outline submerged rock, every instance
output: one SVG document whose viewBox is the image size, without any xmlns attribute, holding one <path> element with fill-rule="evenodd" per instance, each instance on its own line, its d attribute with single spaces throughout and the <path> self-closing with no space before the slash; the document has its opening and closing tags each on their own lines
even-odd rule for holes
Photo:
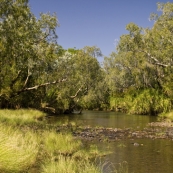
<svg viewBox="0 0 173 173">
<path fill-rule="evenodd" d="M 157 139 L 164 139 L 162 138 L 172 139 L 173 137 L 173 128 L 169 128 L 167 131 L 163 132 L 163 129 L 160 129 L 154 130 L 151 128 L 146 128 L 142 130 L 137 130 L 137 131 L 130 129 L 123 129 L 101 128 L 87 128 L 83 127 L 85 128 L 80 129 L 80 131 L 73 131 L 73 135 L 82 139 L 90 140 L 89 139 L 104 141 L 114 141 L 124 139 L 140 139 L 144 138 Z M 133 143 L 135 147 L 136 146 L 142 145 L 144 144 Z"/>
<path fill-rule="evenodd" d="M 141 144 L 137 143 L 131 143 L 135 146 L 139 146 Z"/>
</svg>

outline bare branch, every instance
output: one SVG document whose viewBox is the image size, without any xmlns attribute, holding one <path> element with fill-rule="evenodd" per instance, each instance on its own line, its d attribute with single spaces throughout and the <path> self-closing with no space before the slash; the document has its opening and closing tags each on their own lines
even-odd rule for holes
<svg viewBox="0 0 173 173">
<path fill-rule="evenodd" d="M 23 86 L 23 88 L 25 88 L 27 83 L 30 76 L 29 72 L 29 68 L 28 70 L 28 74 L 27 77 Z"/>
<path fill-rule="evenodd" d="M 82 90 L 82 85 L 77 91 L 74 96 L 70 96 L 70 98 L 75 99 L 73 98 L 77 97 L 78 93 Z"/>
<path fill-rule="evenodd" d="M 32 87 L 24 88 L 15 93 L 10 96 L 10 98 L 12 98 L 19 95 L 20 93 L 33 90 L 37 90 L 39 88 L 54 84 L 65 82 L 67 79 L 63 79 L 61 80 L 57 80 L 52 82 L 48 82 L 43 84 L 37 85 Z"/>
<path fill-rule="evenodd" d="M 54 82 L 49 82 L 42 84 L 31 87 L 23 89 L 23 91 L 36 90 L 41 87 L 43 87 L 49 85 L 55 84 L 63 82 L 64 82 L 68 79 L 61 79 L 63 80 L 52 81 Z"/>
<path fill-rule="evenodd" d="M 56 112 L 55 108 L 51 107 L 44 107 L 43 109 L 51 112 L 54 113 Z"/>
<path fill-rule="evenodd" d="M 150 59 L 154 60 L 155 64 L 163 67 L 168 67 L 170 65 L 164 64 L 159 62 L 158 59 L 157 59 L 154 57 L 149 53 L 145 51 L 139 51 L 141 52 L 145 52 L 143 53 L 147 54 Z"/>
</svg>

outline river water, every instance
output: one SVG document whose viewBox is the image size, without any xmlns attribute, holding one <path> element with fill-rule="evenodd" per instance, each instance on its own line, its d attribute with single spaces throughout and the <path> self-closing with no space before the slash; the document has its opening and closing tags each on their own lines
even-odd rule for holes
<svg viewBox="0 0 173 173">
<path fill-rule="evenodd" d="M 110 173 L 112 168 L 120 169 L 122 164 L 124 169 L 127 168 L 129 173 L 173 173 L 173 141 L 166 139 L 137 139 L 133 140 L 129 139 L 124 139 L 126 140 L 121 140 L 108 143 L 104 142 L 91 142 L 95 145 L 102 151 L 111 151 L 111 154 L 107 155 L 100 163 L 105 163 L 103 169 L 105 173 Z M 58 123 L 65 123 L 69 122 L 92 127 L 122 128 L 143 129 L 148 123 L 156 121 L 156 117 L 152 116 L 132 115 L 128 115 L 120 113 L 113 112 L 95 111 L 85 111 L 79 115 L 77 114 L 57 117 L 52 119 L 51 122 Z M 139 146 L 134 146 L 133 143 L 139 143 Z"/>
</svg>

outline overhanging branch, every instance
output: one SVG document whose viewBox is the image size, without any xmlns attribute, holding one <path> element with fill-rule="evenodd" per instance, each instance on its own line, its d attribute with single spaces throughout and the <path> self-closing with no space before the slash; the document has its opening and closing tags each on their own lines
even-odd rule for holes
<svg viewBox="0 0 173 173">
<path fill-rule="evenodd" d="M 10 99 L 11 98 L 17 96 L 22 93 L 27 91 L 36 90 L 39 88 L 44 87 L 50 85 L 61 83 L 66 81 L 67 80 L 65 77 L 65 79 L 53 81 L 54 82 L 49 82 L 42 84 L 36 85 L 32 87 L 30 87 L 24 88 L 11 95 Z"/>
</svg>

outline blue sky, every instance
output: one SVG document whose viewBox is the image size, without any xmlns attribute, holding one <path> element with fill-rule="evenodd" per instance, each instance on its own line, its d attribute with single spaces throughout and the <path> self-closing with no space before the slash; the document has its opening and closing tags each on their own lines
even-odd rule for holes
<svg viewBox="0 0 173 173">
<path fill-rule="evenodd" d="M 152 12 L 157 12 L 157 2 L 161 2 L 165 3 L 169 1 L 164 0 L 160 1 L 156 0 L 30 0 L 29 3 L 32 11 L 38 18 L 40 13 L 41 12 L 46 13 L 48 12 L 53 13 L 55 12 L 57 16 L 59 21 L 60 27 L 57 28 L 58 42 L 65 49 L 77 47 L 75 48 L 78 49 L 82 48 L 85 46 L 96 46 L 100 48 L 104 56 L 108 56 L 112 51 L 115 51 L 115 40 L 119 39 L 121 35 L 128 33 L 125 28 L 128 23 L 133 22 L 142 27 L 152 27 L 153 23 L 152 21 L 149 21 L 149 17 Z"/>
</svg>

